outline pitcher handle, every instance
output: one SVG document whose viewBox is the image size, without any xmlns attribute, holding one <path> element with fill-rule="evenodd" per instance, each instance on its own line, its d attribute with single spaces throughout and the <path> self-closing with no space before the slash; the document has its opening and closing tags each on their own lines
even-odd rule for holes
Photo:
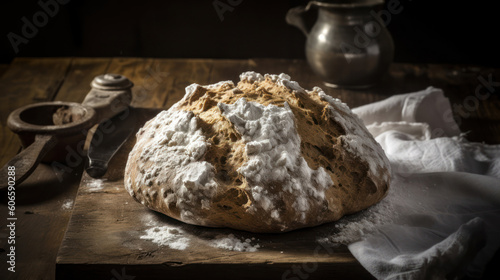
<svg viewBox="0 0 500 280">
<path fill-rule="evenodd" d="M 309 31 L 306 26 L 304 19 L 304 13 L 308 11 L 311 5 L 307 5 L 307 7 L 305 6 L 299 6 L 292 8 L 287 12 L 286 17 L 286 22 L 290 25 L 292 25 L 296 27 L 303 32 L 306 37 L 309 35 Z"/>
</svg>

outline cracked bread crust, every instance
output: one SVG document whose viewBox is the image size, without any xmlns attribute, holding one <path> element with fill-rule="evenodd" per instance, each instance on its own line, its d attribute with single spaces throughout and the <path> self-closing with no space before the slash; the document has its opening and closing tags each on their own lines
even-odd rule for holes
<svg viewBox="0 0 500 280">
<path fill-rule="evenodd" d="M 286 75 L 262 75 L 247 71 L 240 76 L 241 80 L 236 87 L 230 80 L 207 86 L 192 85 L 187 88 L 185 97 L 168 110 L 163 112 L 148 122 L 137 134 L 137 142 L 129 156 L 125 173 L 125 187 L 132 197 L 149 208 L 190 224 L 214 227 L 226 227 L 254 232 L 283 232 L 305 227 L 309 227 L 338 220 L 344 215 L 362 210 L 378 202 L 386 195 L 390 182 L 390 165 L 382 149 L 366 129 L 359 118 L 351 112 L 345 104 L 327 95 L 319 87 L 309 91 L 303 89 Z"/>
</svg>

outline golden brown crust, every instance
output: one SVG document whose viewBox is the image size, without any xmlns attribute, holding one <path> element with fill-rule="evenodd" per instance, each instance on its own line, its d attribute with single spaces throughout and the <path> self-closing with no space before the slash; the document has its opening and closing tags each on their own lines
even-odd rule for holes
<svg viewBox="0 0 500 280">
<path fill-rule="evenodd" d="M 390 166 L 382 150 L 360 122 L 345 106 L 336 101 L 332 101 L 319 94 L 319 89 L 308 91 L 297 89 L 291 89 L 277 79 L 268 76 L 260 80 L 241 80 L 236 87 L 229 82 L 206 87 L 198 86 L 169 111 L 192 111 L 198 127 L 206 138 L 207 145 L 203 155 L 196 161 L 209 163 L 213 168 L 213 179 L 217 186 L 215 192 L 205 198 L 210 202 L 198 202 L 188 205 L 190 217 L 181 214 L 187 206 L 179 203 L 178 194 L 175 200 L 166 196 L 176 192 L 171 185 L 177 183 L 175 168 L 151 181 L 150 186 L 144 186 L 144 176 L 139 173 L 145 173 L 154 168 L 154 163 L 141 157 L 153 140 L 138 142 L 131 153 L 126 168 L 125 184 L 131 195 L 137 200 L 152 209 L 189 223 L 217 227 L 228 227 L 256 232 L 281 232 L 337 220 L 344 215 L 362 210 L 380 201 L 387 193 L 390 177 Z M 256 196 L 252 191 L 258 184 L 249 177 L 245 176 L 238 170 L 249 161 L 242 135 L 216 104 L 234 104 L 241 98 L 267 106 L 271 104 L 282 108 L 287 103 L 293 115 L 296 131 L 300 138 L 300 153 L 311 170 L 323 168 L 332 183 L 324 191 L 324 199 L 320 201 L 312 196 L 307 198 L 309 207 L 298 220 L 297 204 L 289 192 L 284 191 L 282 182 L 269 180 L 263 185 L 266 194 L 273 197 L 273 208 L 277 211 L 271 215 L 265 208 L 251 206 L 256 203 Z M 154 122 L 148 122 L 138 135 L 138 140 L 152 130 L 161 130 L 161 127 L 152 127 Z M 346 136 L 354 131 L 358 134 L 354 140 Z M 317 182 L 311 182 L 315 189 L 319 188 Z M 361 155 L 358 150 L 369 151 Z M 270 216 L 274 216 L 275 222 L 271 222 Z"/>
</svg>

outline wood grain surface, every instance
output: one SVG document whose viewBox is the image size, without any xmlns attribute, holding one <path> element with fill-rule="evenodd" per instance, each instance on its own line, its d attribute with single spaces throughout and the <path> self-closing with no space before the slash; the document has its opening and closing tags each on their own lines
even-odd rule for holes
<svg viewBox="0 0 500 280">
<path fill-rule="evenodd" d="M 6 255 L 8 231 L 4 226 L 0 230 L 0 275 L 6 279 L 55 279 L 56 258 L 60 247 L 58 274 L 64 276 L 78 271 L 83 275 L 105 275 L 104 279 L 118 279 L 114 272 L 120 274 L 124 268 L 131 275 L 140 275 L 144 270 L 159 276 L 175 267 L 176 275 L 193 276 L 214 271 L 205 264 L 212 263 L 218 272 L 212 274 L 214 278 L 234 277 L 243 278 L 242 272 L 252 274 L 258 269 L 279 277 L 294 263 L 310 261 L 310 236 L 303 232 L 291 233 L 287 239 L 288 243 L 274 246 L 276 240 L 259 237 L 262 249 L 258 256 L 247 253 L 224 254 L 210 247 L 199 246 L 211 259 L 195 254 L 189 257 L 166 249 L 156 249 L 142 242 L 144 254 L 139 256 L 134 248 L 134 233 L 145 229 L 137 213 L 149 213 L 149 219 L 156 219 L 166 223 L 176 222 L 146 211 L 121 191 L 120 170 L 110 172 L 102 190 L 88 192 L 89 180 L 82 170 L 85 160 L 69 171 L 57 174 L 49 164 L 40 164 L 30 178 L 16 189 L 17 245 L 16 273 L 7 273 Z M 20 150 L 20 141 L 6 126 L 7 115 L 13 110 L 24 105 L 42 101 L 59 100 L 81 102 L 90 89 L 90 83 L 94 76 L 111 72 L 125 75 L 133 81 L 134 107 L 149 108 L 168 108 L 184 95 L 184 88 L 191 83 L 207 84 L 225 80 L 237 81 L 239 73 L 250 70 L 266 73 L 287 73 L 304 87 L 320 86 L 333 96 L 341 99 L 352 108 L 397 94 L 424 89 L 429 86 L 441 88 L 452 104 L 461 128 L 469 140 L 495 144 L 500 143 L 500 98 L 499 93 L 500 69 L 458 65 L 425 65 L 393 64 L 388 76 L 376 87 L 365 90 L 330 89 L 323 86 L 321 80 L 311 72 L 306 62 L 302 60 L 259 59 L 239 60 L 185 59 L 111 58 L 16 58 L 0 77 L 0 162 L 2 166 Z M 81 239 L 90 251 L 83 255 L 72 251 L 78 244 L 61 244 L 71 216 L 73 226 L 77 221 L 83 229 L 98 224 L 108 224 L 106 228 L 94 229 L 95 234 L 110 242 L 90 243 L 91 239 Z M 343 247 L 335 248 L 337 268 L 326 265 L 317 269 L 317 276 L 335 273 L 352 273 L 369 278 L 365 271 Z M 87 259 L 92 251 L 101 252 L 105 249 L 110 252 L 91 261 Z M 325 264 L 331 264 L 333 255 L 323 254 L 318 262 Z M 162 262 L 162 255 L 175 255 L 174 262 Z M 4 210 L 7 201 L 6 194 L 0 193 L 0 202 Z M 110 164 L 120 166 L 125 159 L 117 157 Z M 124 217 L 138 225 L 131 231 Z M 0 220 L 6 221 L 7 211 L 1 210 Z M 186 231 L 196 235 L 201 231 L 187 227 Z M 69 230 L 65 239 L 77 236 Z M 118 245 L 117 241 L 129 239 L 128 243 Z M 116 209 L 113 213 L 105 215 L 109 209 Z M 222 263 L 233 263 L 230 269 Z M 99 270 L 95 270 L 93 264 L 99 264 Z M 216 230 L 203 234 L 216 234 Z M 188 261 L 178 262 L 183 257 Z M 129 256 L 124 258 L 123 254 L 128 252 Z M 485 86 L 490 81 L 493 86 Z"/>
<path fill-rule="evenodd" d="M 323 279 L 330 275 L 352 279 L 371 279 L 370 275 L 349 252 L 346 246 L 335 244 L 321 244 L 316 241 L 318 237 L 327 235 L 335 231 L 335 225 L 331 223 L 323 226 L 281 234 L 257 234 L 227 229 L 214 229 L 188 225 L 146 208 L 132 199 L 123 187 L 123 173 L 129 152 L 136 140 L 131 137 L 109 164 L 108 172 L 103 178 L 93 179 L 84 172 L 69 225 L 58 254 L 56 271 L 57 279 L 105 279 L 113 276 L 113 270 L 118 271 L 125 267 L 127 274 L 142 279 L 165 279 L 166 274 L 171 279 L 198 279 L 201 274 L 206 279 L 234 279 L 236 274 L 241 279 L 281 279 L 283 275 L 288 279 L 294 279 L 293 268 L 300 267 L 303 274 L 308 275 L 308 279 Z M 184 231 L 183 236 L 189 240 L 189 246 L 184 250 L 171 249 L 167 246 L 159 246 L 149 240 L 141 239 L 148 229 L 167 226 Z M 240 240 L 252 239 L 252 245 L 260 245 L 256 252 L 241 252 L 211 247 L 210 243 L 219 236 L 227 237 L 230 233 Z M 156 109 L 134 109 L 142 124 L 160 111 Z"/>
</svg>

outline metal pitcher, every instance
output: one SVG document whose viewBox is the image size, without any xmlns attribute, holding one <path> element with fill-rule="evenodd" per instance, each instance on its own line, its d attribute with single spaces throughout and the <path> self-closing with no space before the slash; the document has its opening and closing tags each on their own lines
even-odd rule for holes
<svg viewBox="0 0 500 280">
<path fill-rule="evenodd" d="M 326 85 L 332 87 L 357 88 L 364 88 L 369 87 L 379 82 L 386 73 L 393 59 L 394 47 L 392 38 L 385 26 L 384 22 L 375 9 L 385 2 L 381 0 L 331 0 L 322 2 L 318 1 L 310 1 L 306 7 L 301 6 L 290 9 L 286 16 L 287 23 L 298 27 L 307 37 L 305 49 L 307 60 L 313 71 L 322 78 Z M 303 15 L 314 7 L 318 7 L 318 17 L 311 31 L 307 30 Z"/>
</svg>

